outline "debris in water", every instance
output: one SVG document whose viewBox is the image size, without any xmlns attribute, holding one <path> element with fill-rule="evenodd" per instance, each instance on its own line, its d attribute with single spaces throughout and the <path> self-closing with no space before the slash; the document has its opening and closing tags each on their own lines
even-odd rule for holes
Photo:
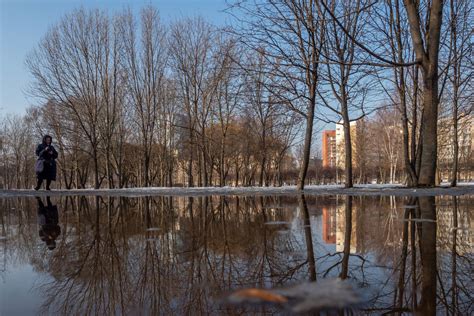
<svg viewBox="0 0 474 316">
<path fill-rule="evenodd" d="M 350 281 L 337 279 L 323 279 L 317 282 L 305 283 L 298 285 L 285 288 L 272 289 L 268 290 L 251 288 L 237 291 L 229 295 L 224 301 L 234 305 L 251 304 L 274 304 L 289 310 L 294 313 L 302 313 L 318 311 L 340 310 L 352 308 L 361 303 L 361 298 L 355 291 Z"/>
<path fill-rule="evenodd" d="M 289 209 L 289 207 L 279 206 L 267 206 L 262 208 L 265 210 L 282 210 Z"/>
<path fill-rule="evenodd" d="M 232 302 L 237 303 L 244 303 L 248 302 L 257 303 L 261 302 L 280 303 L 285 303 L 289 300 L 285 297 L 276 293 L 267 290 L 261 289 L 251 288 L 249 289 L 239 290 L 230 295 L 229 298 Z"/>
<path fill-rule="evenodd" d="M 157 227 L 150 227 L 152 228 L 147 228 L 146 231 L 158 231 L 161 229 Z"/>
<path fill-rule="evenodd" d="M 284 221 L 268 221 L 270 222 L 266 222 L 263 224 L 268 225 L 288 225 L 291 223 Z"/>
<path fill-rule="evenodd" d="M 436 220 L 430 219 L 426 219 L 415 218 L 411 219 L 404 219 L 401 221 L 414 222 L 436 222 Z"/>
</svg>

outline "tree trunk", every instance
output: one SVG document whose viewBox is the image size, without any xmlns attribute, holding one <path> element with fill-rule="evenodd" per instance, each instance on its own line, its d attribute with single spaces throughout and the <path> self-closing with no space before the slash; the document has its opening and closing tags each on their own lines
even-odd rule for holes
<svg viewBox="0 0 474 316">
<path fill-rule="evenodd" d="M 309 100 L 308 110 L 306 118 L 306 125 L 303 154 L 303 157 L 300 168 L 298 179 L 297 190 L 303 190 L 305 185 L 305 181 L 307 173 L 310 158 L 312 138 L 313 130 L 313 126 L 315 106 L 315 99 L 314 97 Z"/>
<path fill-rule="evenodd" d="M 452 169 L 451 186 L 454 186 L 453 187 L 457 185 L 457 181 L 459 153 L 458 132 L 458 114 L 457 99 L 456 92 L 454 98 L 453 113 L 453 162 Z"/>
<path fill-rule="evenodd" d="M 435 186 L 436 176 L 437 152 L 437 131 L 438 109 L 439 102 L 438 95 L 438 61 L 443 10 L 443 0 L 434 0 L 425 7 L 426 13 L 420 12 L 420 7 L 417 1 L 411 0 L 404 0 L 404 3 L 410 27 L 410 32 L 414 50 L 422 69 L 423 79 L 423 113 L 421 121 L 421 131 L 420 140 L 422 152 L 421 151 L 420 169 L 418 183 L 419 186 Z M 426 25 L 419 17 L 426 15 Z M 426 32 L 421 31 L 426 28 Z"/>
<path fill-rule="evenodd" d="M 410 158 L 412 167 L 414 171 L 416 183 L 413 184 L 416 186 L 418 181 L 418 175 L 416 171 L 417 151 L 417 120 L 418 112 L 417 114 L 418 106 L 418 85 L 419 65 L 416 65 L 414 68 L 415 73 L 414 74 L 413 100 L 412 115 L 412 120 L 411 141 L 411 145 Z"/>
<path fill-rule="evenodd" d="M 259 186 L 262 187 L 264 186 L 264 179 L 265 169 L 266 159 L 266 155 L 264 152 L 264 156 L 262 158 L 260 167 L 259 182 Z M 265 149 L 261 150 L 264 151 L 264 150 Z"/>
<path fill-rule="evenodd" d="M 431 187 L 435 186 L 436 178 L 437 154 L 437 131 L 438 109 L 438 79 L 437 70 L 433 70 L 433 75 L 425 71 L 423 81 L 423 93 L 424 99 L 423 103 L 424 109 L 424 113 L 421 124 L 421 141 L 423 148 L 421 155 L 420 170 L 418 185 L 423 186 L 427 186 Z"/>
<path fill-rule="evenodd" d="M 108 188 L 110 189 L 114 187 L 113 180 L 113 178 L 111 170 L 110 155 L 110 148 L 108 145 L 106 148 L 106 171 L 108 182 Z"/>
<path fill-rule="evenodd" d="M 190 141 L 189 146 L 188 148 L 190 157 L 189 158 L 187 170 L 188 183 L 188 187 L 192 187 L 194 186 L 193 171 L 194 149 L 192 143 L 193 145 L 193 135 L 192 126 L 190 126 Z"/>
<path fill-rule="evenodd" d="M 453 0 L 450 1 L 451 20 L 451 40 L 453 48 L 453 80 L 452 78 L 453 86 L 453 107 L 452 111 L 453 129 L 453 161 L 451 181 L 451 186 L 457 186 L 458 162 L 459 151 L 458 134 L 458 104 L 460 75 L 459 70 L 459 65 L 460 65 L 457 42 L 457 29 L 456 25 L 457 21 L 457 16 L 455 6 Z"/>
<path fill-rule="evenodd" d="M 221 148 L 219 160 L 219 186 L 221 187 L 225 186 L 225 179 L 224 174 L 225 170 L 224 166 L 225 148 L 225 135 L 223 132 L 223 137 L 221 143 Z"/>
<path fill-rule="evenodd" d="M 353 188 L 353 181 L 352 176 L 353 178 L 352 161 L 352 146 L 351 141 L 350 124 L 349 117 L 347 111 L 344 111 L 343 116 L 344 141 L 345 151 L 345 188 Z"/>
<path fill-rule="evenodd" d="M 93 151 L 94 170 L 94 187 L 95 189 L 99 189 L 100 185 L 99 174 L 99 168 L 98 155 L 96 146 L 94 146 Z"/>
<path fill-rule="evenodd" d="M 262 145 L 261 152 L 263 155 L 260 166 L 259 182 L 259 186 L 262 187 L 264 186 L 264 178 L 266 159 L 266 125 L 265 120 L 262 125 Z"/>
<path fill-rule="evenodd" d="M 144 170 L 143 169 L 144 175 L 144 181 L 143 186 L 148 188 L 150 180 L 149 178 L 150 160 L 149 150 L 147 147 L 147 145 L 145 145 Z"/>
<path fill-rule="evenodd" d="M 410 187 L 416 186 L 418 181 L 413 162 L 410 158 L 410 151 L 409 132 L 407 112 L 405 91 L 405 87 L 403 86 L 399 93 L 400 94 L 402 109 L 402 121 L 403 143 L 403 154 L 405 169 L 407 176 L 407 185 Z M 413 151 L 413 145 L 412 143 L 412 153 Z M 405 81 L 402 78 L 401 81 Z M 413 136 L 412 141 L 413 143 Z M 413 152 L 412 155 L 413 158 Z"/>
</svg>

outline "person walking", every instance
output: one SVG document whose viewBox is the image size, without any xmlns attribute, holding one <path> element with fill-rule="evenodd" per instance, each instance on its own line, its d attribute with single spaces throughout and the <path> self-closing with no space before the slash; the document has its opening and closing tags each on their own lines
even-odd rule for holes
<svg viewBox="0 0 474 316">
<path fill-rule="evenodd" d="M 43 138 L 42 143 L 37 146 L 36 150 L 36 154 L 38 157 L 37 163 L 35 168 L 37 175 L 37 184 L 34 190 L 39 190 L 44 180 L 46 180 L 46 190 L 50 190 L 50 186 L 52 181 L 56 181 L 56 161 L 58 154 L 56 150 L 52 144 L 52 137 L 49 135 L 45 135 Z"/>
</svg>

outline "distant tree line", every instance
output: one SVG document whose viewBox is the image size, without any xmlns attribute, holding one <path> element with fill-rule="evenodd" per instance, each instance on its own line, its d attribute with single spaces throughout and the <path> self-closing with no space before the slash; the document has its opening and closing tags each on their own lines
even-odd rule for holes
<svg viewBox="0 0 474 316">
<path fill-rule="evenodd" d="M 394 173 L 393 151 L 378 148 L 380 163 L 375 177 L 381 181 L 391 181 L 395 177 L 411 186 L 435 186 L 440 150 L 438 146 L 440 113 L 449 118 L 443 121 L 449 130 L 450 156 L 453 162 L 449 168 L 451 185 L 456 185 L 460 167 L 459 122 L 472 114 L 472 3 L 467 0 L 434 1 L 390 0 L 376 2 L 323 0 L 271 1 L 263 0 L 230 3 L 229 10 L 235 25 L 219 28 L 199 17 L 182 19 L 170 24 L 161 22 L 157 8 L 147 5 L 136 18 L 129 9 L 112 15 L 99 10 L 76 10 L 66 15 L 48 31 L 37 47 L 27 56 L 26 64 L 33 78 L 29 93 L 42 103 L 28 109 L 24 116 L 7 116 L 2 119 L 0 145 L 2 160 L 0 167 L 0 185 L 4 188 L 31 187 L 34 179 L 32 151 L 42 134 L 52 134 L 59 153 L 59 183 L 64 188 L 102 187 L 169 186 L 281 185 L 294 182 L 302 189 L 305 184 L 332 181 L 333 172 L 318 167 L 315 151 L 314 133 L 325 123 L 343 122 L 344 130 L 346 166 L 340 171 L 348 188 L 355 182 L 366 182 L 376 170 L 373 155 L 353 172 L 357 151 L 352 144 L 350 121 L 364 119 L 380 121 L 396 119 L 401 132 L 401 138 L 397 148 L 396 177 Z"/>
</svg>

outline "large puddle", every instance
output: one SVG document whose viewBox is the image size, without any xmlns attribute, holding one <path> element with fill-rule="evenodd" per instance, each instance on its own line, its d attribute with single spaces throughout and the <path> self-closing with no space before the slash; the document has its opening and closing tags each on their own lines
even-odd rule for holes
<svg viewBox="0 0 474 316">
<path fill-rule="evenodd" d="M 237 290 L 251 288 L 276 289 L 315 281 L 331 292 L 329 279 L 344 278 L 358 294 L 360 302 L 350 308 L 358 313 L 382 314 L 387 313 L 457 314 L 468 315 L 474 313 L 474 196 L 454 197 L 317 197 L 313 196 L 235 197 L 214 197 L 172 197 L 108 198 L 92 197 L 10 198 L 0 200 L 0 315 L 61 314 L 69 315 L 88 314 L 104 315 L 115 314 L 139 315 L 277 313 L 292 312 L 291 308 L 282 304 L 228 304 L 228 295 Z M 344 301 L 335 290 L 332 301 Z M 307 302 L 307 311 L 311 311 L 311 302 Z M 319 311 L 328 311 L 319 303 Z"/>
</svg>

